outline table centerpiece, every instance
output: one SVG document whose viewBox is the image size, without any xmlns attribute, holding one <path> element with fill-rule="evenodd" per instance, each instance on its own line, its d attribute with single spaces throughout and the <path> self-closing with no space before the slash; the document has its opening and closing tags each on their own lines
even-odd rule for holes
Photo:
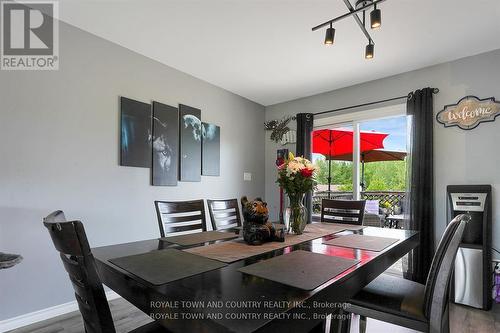
<svg viewBox="0 0 500 333">
<path fill-rule="evenodd" d="M 284 163 L 278 166 L 278 177 L 277 182 L 287 195 L 289 199 L 290 216 L 289 219 L 289 232 L 296 234 L 302 234 L 307 222 L 307 210 L 304 204 L 305 193 L 313 190 L 316 186 L 315 173 L 316 168 L 309 160 L 302 157 L 296 157 L 290 152 L 287 159 L 285 159 Z"/>
</svg>

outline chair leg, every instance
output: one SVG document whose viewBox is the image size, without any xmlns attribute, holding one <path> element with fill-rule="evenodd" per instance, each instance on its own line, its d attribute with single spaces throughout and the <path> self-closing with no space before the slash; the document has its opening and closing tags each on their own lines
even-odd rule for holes
<svg viewBox="0 0 500 333">
<path fill-rule="evenodd" d="M 449 324 L 449 305 L 450 304 L 446 305 L 445 310 L 443 314 L 442 320 L 441 333 L 450 333 Z"/>
<path fill-rule="evenodd" d="M 331 333 L 334 331 L 332 330 L 334 326 L 332 322 L 332 314 L 331 314 L 327 316 L 327 317 L 324 321 L 324 327 L 323 332 L 326 333 Z"/>
<path fill-rule="evenodd" d="M 352 314 L 349 312 L 342 310 L 340 310 L 338 316 L 339 314 L 339 332 L 342 333 L 350 333 L 351 320 Z"/>
<path fill-rule="evenodd" d="M 359 323 L 359 333 L 366 333 L 367 318 L 365 316 L 361 316 L 360 314 Z"/>
</svg>

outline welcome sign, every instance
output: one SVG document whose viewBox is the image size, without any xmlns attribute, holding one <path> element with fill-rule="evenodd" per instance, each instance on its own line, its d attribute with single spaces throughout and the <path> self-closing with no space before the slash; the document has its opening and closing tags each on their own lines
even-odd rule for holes
<svg viewBox="0 0 500 333">
<path fill-rule="evenodd" d="M 460 100 L 457 104 L 444 106 L 444 109 L 439 112 L 436 117 L 438 122 L 442 124 L 446 127 L 457 126 L 462 129 L 467 130 L 473 129 L 483 122 L 490 122 L 495 120 L 496 116 L 500 115 L 500 102 L 496 102 L 494 97 L 484 99 L 480 99 L 474 96 L 466 96 Z"/>
</svg>

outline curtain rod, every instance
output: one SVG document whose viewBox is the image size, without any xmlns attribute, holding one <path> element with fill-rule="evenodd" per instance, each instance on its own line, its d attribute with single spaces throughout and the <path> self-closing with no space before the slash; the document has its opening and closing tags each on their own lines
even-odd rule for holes
<svg viewBox="0 0 500 333">
<path fill-rule="evenodd" d="M 409 98 L 413 93 L 409 93 L 408 95 L 391 98 L 376 101 L 367 103 L 350 106 L 335 109 L 326 111 L 316 112 L 318 113 L 313 113 L 315 116 L 329 113 L 334 112 L 350 109 L 366 106 L 368 106 L 382 103 L 401 99 Z M 440 90 L 437 88 L 432 88 L 433 90 L 433 94 L 437 94 Z M 296 119 L 295 115 L 292 119 Z"/>
</svg>

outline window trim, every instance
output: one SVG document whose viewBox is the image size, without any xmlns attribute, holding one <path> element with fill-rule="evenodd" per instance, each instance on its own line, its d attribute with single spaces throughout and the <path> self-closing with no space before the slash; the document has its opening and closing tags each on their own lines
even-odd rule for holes
<svg viewBox="0 0 500 333">
<path fill-rule="evenodd" d="M 317 129 L 330 128 L 333 126 L 338 127 L 343 125 L 343 124 L 351 126 L 352 124 L 372 120 L 387 118 L 404 115 L 406 115 L 406 104 L 404 103 L 378 108 L 372 108 L 368 110 L 352 111 L 344 112 L 321 118 L 315 118 L 313 126 L 315 130 Z"/>
<path fill-rule="evenodd" d="M 359 150 L 359 138 L 360 124 L 367 121 L 402 116 L 406 115 L 406 103 L 402 103 L 378 108 L 365 109 L 358 111 L 352 111 L 344 112 L 331 116 L 320 118 L 314 118 L 313 130 L 323 129 L 345 127 L 352 127 L 354 133 L 353 162 L 353 194 L 354 200 L 360 200 L 361 194 L 360 163 L 361 165 Z"/>
</svg>

